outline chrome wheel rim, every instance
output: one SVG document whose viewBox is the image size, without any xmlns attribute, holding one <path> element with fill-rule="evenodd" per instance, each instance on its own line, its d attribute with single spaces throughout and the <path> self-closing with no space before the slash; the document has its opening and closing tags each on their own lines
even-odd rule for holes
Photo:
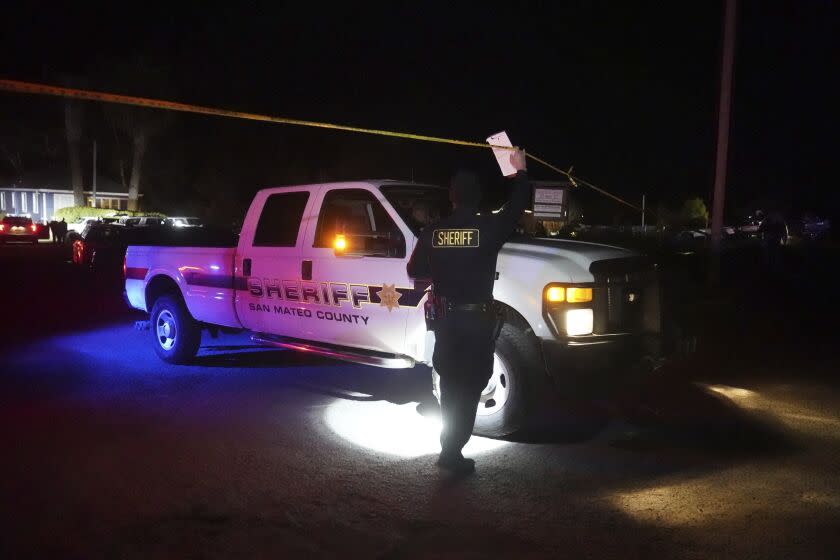
<svg viewBox="0 0 840 560">
<path fill-rule="evenodd" d="M 168 310 L 163 310 L 158 316 L 156 323 L 156 334 L 158 342 L 164 350 L 170 350 L 175 346 L 177 335 L 177 325 L 173 314 Z"/>
</svg>

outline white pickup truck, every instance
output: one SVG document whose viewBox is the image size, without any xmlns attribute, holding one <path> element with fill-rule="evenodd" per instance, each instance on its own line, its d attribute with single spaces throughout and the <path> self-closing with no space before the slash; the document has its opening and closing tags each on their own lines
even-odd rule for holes
<svg viewBox="0 0 840 560">
<path fill-rule="evenodd" d="M 188 363 L 199 350 L 202 329 L 248 329 L 257 343 L 314 353 L 348 361 L 390 368 L 410 368 L 420 363 L 432 366 L 434 334 L 426 329 L 423 306 L 427 287 L 410 279 L 405 268 L 423 224 L 449 212 L 448 191 L 441 187 L 390 181 L 363 181 L 270 188 L 259 191 L 248 210 L 238 242 L 214 246 L 129 246 L 125 264 L 125 292 L 131 306 L 150 313 L 150 340 L 161 359 L 171 363 Z M 515 234 L 499 253 L 494 298 L 504 305 L 506 317 L 497 345 L 494 373 L 480 401 L 475 433 L 501 436 L 521 427 L 534 403 L 554 389 L 562 393 L 607 372 L 624 375 L 657 351 L 660 327 L 659 291 L 655 267 L 646 258 L 621 248 L 575 241 L 540 239 Z"/>
</svg>

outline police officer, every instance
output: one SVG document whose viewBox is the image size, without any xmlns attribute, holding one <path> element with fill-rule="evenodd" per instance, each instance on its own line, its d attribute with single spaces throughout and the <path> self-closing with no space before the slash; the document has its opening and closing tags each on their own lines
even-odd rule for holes
<svg viewBox="0 0 840 560">
<path fill-rule="evenodd" d="M 510 161 L 516 171 L 511 199 L 499 213 L 479 213 L 481 187 L 475 174 L 462 171 L 453 176 L 450 186 L 450 199 L 454 207 L 451 215 L 424 229 L 407 267 L 409 276 L 418 279 L 431 279 L 437 317 L 434 324 L 436 339 L 433 361 L 435 369 L 440 376 L 440 394 L 443 429 L 441 433 L 441 450 L 438 465 L 455 473 L 464 474 L 474 471 L 474 461 L 463 457 L 461 451 L 471 435 L 481 394 L 492 373 L 496 333 L 496 318 L 492 296 L 498 251 L 513 231 L 531 199 L 531 190 L 526 173 L 526 156 L 519 149 L 512 151 Z"/>
</svg>

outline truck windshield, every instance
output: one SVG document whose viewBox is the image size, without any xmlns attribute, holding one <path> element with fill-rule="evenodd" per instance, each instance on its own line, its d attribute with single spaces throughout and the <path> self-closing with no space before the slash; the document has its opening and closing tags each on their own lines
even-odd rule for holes
<svg viewBox="0 0 840 560">
<path fill-rule="evenodd" d="M 442 187 L 414 185 L 387 185 L 380 188 L 385 197 L 389 201 L 416 236 L 427 225 L 435 222 L 449 215 L 451 211 L 448 190 Z"/>
</svg>

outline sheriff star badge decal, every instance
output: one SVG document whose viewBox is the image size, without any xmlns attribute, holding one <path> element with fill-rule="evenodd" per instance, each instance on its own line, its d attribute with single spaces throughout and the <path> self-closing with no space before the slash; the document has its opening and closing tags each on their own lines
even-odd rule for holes
<svg viewBox="0 0 840 560">
<path fill-rule="evenodd" d="M 384 284 L 379 292 L 380 305 L 387 307 L 389 312 L 395 308 L 399 308 L 399 299 L 403 294 L 399 293 L 395 288 L 395 284 L 390 285 Z"/>
</svg>

